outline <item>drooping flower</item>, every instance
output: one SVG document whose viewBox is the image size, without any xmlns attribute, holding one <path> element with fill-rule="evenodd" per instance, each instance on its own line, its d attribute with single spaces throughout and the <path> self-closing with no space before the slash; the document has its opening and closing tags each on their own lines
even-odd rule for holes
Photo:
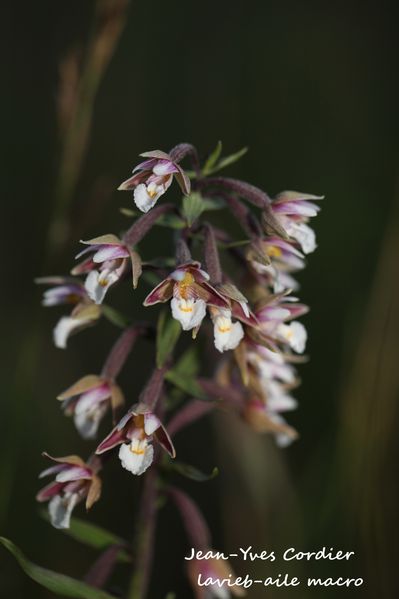
<svg viewBox="0 0 399 599">
<path fill-rule="evenodd" d="M 236 577 L 228 561 L 215 558 L 205 559 L 194 559 L 189 562 L 187 569 L 190 582 L 195 594 L 196 599 L 229 599 L 233 596 L 238 597 L 243 597 L 247 595 L 245 589 L 241 586 L 234 584 Z M 203 553 L 216 554 L 210 549 L 203 552 Z M 229 585 L 225 582 L 227 580 L 231 581 Z"/>
<path fill-rule="evenodd" d="M 196 262 L 191 262 L 181 265 L 151 291 L 144 301 L 144 306 L 149 306 L 161 302 L 171 301 L 172 316 L 181 323 L 183 330 L 197 330 L 206 314 L 206 305 L 229 309 L 229 303 L 209 282 L 209 275 L 201 269 L 200 263 Z"/>
<path fill-rule="evenodd" d="M 52 525 L 56 528 L 63 529 L 69 528 L 72 511 L 78 503 L 85 499 L 86 509 L 90 509 L 99 498 L 101 493 L 101 481 L 97 473 L 102 466 L 97 457 L 86 463 L 77 455 L 55 458 L 46 453 L 42 454 L 58 464 L 45 470 L 40 474 L 39 478 L 55 474 L 55 480 L 40 491 L 35 498 L 40 502 L 49 501 L 48 509 Z"/>
<path fill-rule="evenodd" d="M 269 433 L 274 434 L 277 445 L 281 447 L 285 447 L 298 438 L 298 434 L 296 430 L 287 424 L 280 412 L 295 409 L 296 403 L 294 399 L 275 390 L 276 395 L 269 395 L 266 405 L 261 399 L 255 397 L 251 398 L 246 404 L 243 412 L 243 416 L 247 423 L 258 433 Z"/>
<path fill-rule="evenodd" d="M 61 317 L 53 331 L 53 337 L 56 347 L 65 349 L 70 335 L 90 326 L 94 324 L 98 320 L 101 315 L 101 310 L 91 301 L 83 284 L 71 277 L 44 277 L 35 279 L 36 283 L 43 284 L 56 285 L 45 292 L 43 298 L 43 305 L 48 306 L 67 304 L 75 305 L 70 316 Z"/>
<path fill-rule="evenodd" d="M 303 304 L 297 303 L 297 298 L 289 296 L 285 293 L 281 293 L 271 298 L 267 304 L 257 310 L 256 315 L 260 325 L 260 329 L 268 338 L 272 338 L 276 341 L 287 345 L 297 353 L 304 353 L 307 337 L 307 333 L 303 323 L 291 320 L 308 312 L 308 307 Z"/>
<path fill-rule="evenodd" d="M 286 191 L 277 195 L 271 206 L 273 212 L 288 235 L 298 243 L 305 254 L 313 252 L 316 248 L 315 232 L 308 225 L 309 218 L 316 216 L 321 208 L 313 202 L 323 199 L 323 196 L 319 196 L 292 191 Z"/>
<path fill-rule="evenodd" d="M 190 180 L 184 172 L 180 165 L 173 161 L 169 155 L 159 150 L 155 150 L 141 154 L 146 160 L 135 167 L 133 171 L 134 175 L 121 184 L 118 189 L 121 190 L 134 191 L 134 200 L 137 207 L 143 212 L 148 212 L 156 203 L 161 196 L 165 193 L 172 183 L 173 177 L 175 177 L 183 193 L 187 196 L 190 192 Z"/>
<path fill-rule="evenodd" d="M 223 352 L 227 350 L 231 350 L 237 347 L 244 336 L 244 331 L 240 321 L 232 322 L 232 315 L 231 310 L 222 308 L 215 308 L 211 306 L 210 311 L 214 326 L 214 343 L 219 352 Z"/>
<path fill-rule="evenodd" d="M 100 422 L 110 406 L 114 413 L 123 405 L 124 401 L 123 394 L 119 386 L 112 381 L 96 375 L 87 375 L 79 380 L 56 398 L 63 402 L 63 408 L 66 414 L 73 416 L 75 425 L 81 436 L 85 439 L 92 439 L 96 437 L 97 432 Z"/>
<path fill-rule="evenodd" d="M 139 255 L 125 244 L 116 236 L 112 234 L 108 234 L 86 241 L 81 241 L 88 247 L 75 257 L 78 258 L 89 253 L 91 255 L 72 270 L 72 274 L 79 274 L 88 273 L 85 282 L 85 288 L 89 297 L 97 304 L 101 304 L 109 288 L 119 280 L 128 268 L 130 262 L 132 270 L 133 280 L 133 286 L 136 287 L 138 279 L 141 273 L 141 261 Z"/>
<path fill-rule="evenodd" d="M 119 458 L 123 467 L 137 476 L 144 473 L 153 461 L 154 453 L 152 442 L 155 439 L 168 454 L 173 458 L 175 457 L 175 450 L 172 442 L 166 430 L 157 416 L 145 406 L 138 404 L 131 409 L 120 421 L 107 437 L 101 442 L 95 451 L 98 455 L 110 450 L 119 445 Z"/>
<path fill-rule="evenodd" d="M 291 275 L 291 273 L 303 269 L 305 265 L 303 254 L 289 242 L 276 237 L 270 237 L 257 243 L 257 250 L 256 254 L 250 256 L 251 263 L 256 272 L 265 276 L 267 282 L 273 289 L 276 294 L 288 288 L 297 289 L 298 285 Z M 265 259 L 261 261 L 258 256 L 261 251 Z"/>
</svg>

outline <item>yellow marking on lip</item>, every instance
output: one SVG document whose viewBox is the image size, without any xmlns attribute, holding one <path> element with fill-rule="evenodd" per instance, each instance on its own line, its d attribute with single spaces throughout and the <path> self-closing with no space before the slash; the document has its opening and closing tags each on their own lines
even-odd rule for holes
<svg viewBox="0 0 399 599">
<path fill-rule="evenodd" d="M 219 326 L 218 328 L 219 332 L 224 333 L 231 331 L 231 326 L 227 326 L 221 327 Z"/>
<path fill-rule="evenodd" d="M 108 279 L 104 278 L 106 279 L 99 279 L 99 281 L 98 281 L 100 285 L 100 286 L 105 287 L 106 287 L 108 283 Z"/>
<path fill-rule="evenodd" d="M 133 453 L 137 455 L 142 455 L 146 452 L 145 451 L 144 449 L 136 449 L 130 448 L 131 453 Z"/>
<path fill-rule="evenodd" d="M 275 246 L 269 246 L 266 248 L 266 252 L 268 256 L 273 257 L 279 257 L 282 255 L 282 251 L 279 247 Z"/>
<path fill-rule="evenodd" d="M 147 192 L 151 199 L 157 195 L 157 191 L 155 190 L 147 190 Z"/>
<path fill-rule="evenodd" d="M 180 304 L 179 307 L 180 311 L 187 313 L 189 313 L 193 312 L 193 308 L 191 307 L 182 307 Z"/>
</svg>

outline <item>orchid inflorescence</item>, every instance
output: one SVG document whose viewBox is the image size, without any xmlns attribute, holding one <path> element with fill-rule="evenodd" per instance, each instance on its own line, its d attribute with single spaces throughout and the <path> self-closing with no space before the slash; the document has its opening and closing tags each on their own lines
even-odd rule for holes
<svg viewBox="0 0 399 599">
<path fill-rule="evenodd" d="M 56 347 L 65 348 L 71 335 L 97 323 L 102 316 L 124 328 L 99 373 L 86 375 L 59 395 L 64 413 L 73 418 L 77 430 L 85 440 L 95 439 L 102 421 L 110 411 L 114 425 L 86 462 L 76 455 L 51 459 L 56 463 L 40 475 L 55 474 L 55 480 L 38 493 L 37 500 L 48 501 L 51 523 L 58 528 L 68 528 L 74 506 L 85 499 L 87 509 L 100 498 L 101 484 L 99 474 L 109 457 L 117 455 L 123 468 L 135 475 L 147 474 L 153 491 L 146 494 L 154 500 L 161 489 L 155 481 L 162 480 L 162 493 L 174 500 L 181 513 L 193 546 L 203 549 L 210 548 L 210 539 L 203 518 L 191 498 L 168 482 L 167 474 L 173 467 L 176 453 L 172 439 L 178 432 L 211 410 L 223 407 L 233 411 L 258 433 L 272 433 L 278 445 L 286 446 L 298 436 L 296 430 L 287 423 L 282 414 L 297 407 L 292 391 L 299 384 L 295 363 L 302 361 L 307 337 L 306 329 L 297 319 L 309 310 L 293 294 L 299 287 L 294 274 L 305 267 L 305 256 L 316 249 L 315 235 L 308 221 L 318 213 L 320 196 L 290 191 L 281 192 L 273 200 L 263 191 L 243 181 L 213 174 L 240 157 L 244 152 L 222 159 L 220 142 L 202 166 L 195 148 L 189 144 L 180 144 L 167 153 L 157 150 L 142 154 L 145 160 L 135 167 L 131 176 L 118 189 L 132 192 L 135 205 L 144 215 L 138 216 L 130 209 L 122 211 L 135 220 L 121 236 L 110 233 L 82 242 L 84 248 L 77 256 L 78 262 L 69 276 L 40 278 L 36 281 L 51 286 L 44 294 L 43 306 L 72 305 L 72 312 L 59 320 L 53 332 Z M 139 338 L 156 341 L 155 366 L 137 401 L 123 414 L 125 399 L 116 379 Z M 134 289 L 149 281 L 153 286 L 143 302 L 146 307 L 161 303 L 170 303 L 171 317 L 161 310 L 157 327 L 127 318 L 105 303 L 115 285 L 130 279 Z M 192 346 L 179 359 L 174 358 L 176 344 L 181 331 L 191 331 L 192 343 L 208 343 L 207 322 L 212 326 L 214 347 L 213 373 L 200 373 Z M 170 228 L 175 246 L 174 258 L 156 257 L 141 259 L 139 244 L 158 225 Z M 233 239 L 217 214 L 223 210 L 237 220 L 245 239 Z M 183 195 L 181 203 L 164 203 L 163 195 L 170 195 L 174 178 Z M 200 567 L 212 572 L 212 562 L 202 567 L 199 562 L 190 564 L 191 574 Z M 168 391 L 179 389 L 178 401 L 168 402 Z M 184 171 L 180 162 L 190 158 L 192 171 Z M 232 587 L 223 597 L 241 593 L 241 589 Z M 199 587 L 194 583 L 195 593 L 202 598 Z M 217 216 L 204 221 L 204 213 Z"/>
</svg>

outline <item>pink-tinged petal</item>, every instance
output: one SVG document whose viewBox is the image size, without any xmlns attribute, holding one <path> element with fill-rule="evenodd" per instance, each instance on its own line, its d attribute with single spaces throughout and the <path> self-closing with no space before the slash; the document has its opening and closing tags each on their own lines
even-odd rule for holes
<svg viewBox="0 0 399 599">
<path fill-rule="evenodd" d="M 129 253 L 126 247 L 122 245 L 104 245 L 99 247 L 98 251 L 93 255 L 93 262 L 97 263 L 101 263 L 110 260 L 116 260 L 116 259 L 129 257 Z"/>
<path fill-rule="evenodd" d="M 179 168 L 174 163 L 169 160 L 158 160 L 152 169 L 153 173 L 158 176 L 163 176 L 171 174 L 178 172 Z"/>
<path fill-rule="evenodd" d="M 132 172 L 134 173 L 137 171 L 152 171 L 153 167 L 157 164 L 158 160 L 154 158 L 152 158 L 142 162 L 135 166 L 135 167 Z"/>
<path fill-rule="evenodd" d="M 145 413 L 143 412 L 136 412 L 135 409 L 131 409 L 121 418 L 116 427 L 118 430 L 122 430 L 127 424 L 131 419 L 139 413 Z"/>
<path fill-rule="evenodd" d="M 283 308 L 290 312 L 289 319 L 297 318 L 309 312 L 309 307 L 303 304 L 297 303 L 293 304 L 283 304 L 282 307 Z"/>
<path fill-rule="evenodd" d="M 119 430 L 116 426 L 107 437 L 100 443 L 95 452 L 98 455 L 110 450 L 119 445 L 127 440 L 126 431 L 123 429 Z"/>
<path fill-rule="evenodd" d="M 79 252 L 75 256 L 75 260 L 76 260 L 89 253 L 92 253 L 96 248 L 89 245 L 90 246 L 86 247 Z M 87 243 L 82 241 L 81 241 L 81 243 Z"/>
<path fill-rule="evenodd" d="M 68 464 L 57 464 L 59 465 L 52 466 L 46 469 L 39 474 L 39 479 L 43 478 L 52 474 L 57 473 L 64 469 L 68 468 Z"/>
<path fill-rule="evenodd" d="M 165 302 L 169 300 L 173 295 L 174 280 L 167 278 L 157 285 L 144 300 L 143 305 L 148 306 L 153 305 L 160 302 Z"/>
<path fill-rule="evenodd" d="M 144 416 L 144 428 L 145 434 L 149 436 L 153 435 L 156 430 L 161 426 L 161 422 L 160 421 L 156 415 L 152 413 L 145 413 Z"/>
<path fill-rule="evenodd" d="M 176 454 L 175 448 L 169 435 L 163 425 L 162 425 L 155 431 L 154 436 L 157 441 L 168 454 L 173 458 L 175 458 Z"/>
<path fill-rule="evenodd" d="M 273 211 L 277 214 L 289 214 L 307 217 L 311 217 L 316 216 L 319 211 L 320 211 L 320 207 L 315 204 L 311 202 L 303 201 L 299 201 L 297 202 L 289 202 L 285 203 L 277 204 L 273 206 Z"/>
<path fill-rule="evenodd" d="M 50 498 L 58 494 L 62 491 L 64 487 L 64 483 L 58 482 L 52 482 L 37 493 L 36 498 L 37 501 L 42 502 L 48 501 Z"/>
<path fill-rule="evenodd" d="M 98 387 L 92 389 L 84 393 L 82 393 L 77 402 L 75 408 L 75 413 L 80 414 L 87 411 L 92 407 L 111 397 L 111 391 L 109 385 L 106 383 Z"/>
<path fill-rule="evenodd" d="M 83 479 L 91 479 L 92 473 L 90 469 L 86 468 L 82 468 L 77 466 L 75 466 L 64 469 L 58 473 L 55 480 L 58 482 L 64 483 L 73 481 L 77 481 Z"/>
<path fill-rule="evenodd" d="M 119 190 L 128 191 L 133 191 L 138 185 L 142 183 L 146 180 L 148 176 L 148 172 L 138 172 L 131 177 L 121 183 L 117 189 Z"/>
<path fill-rule="evenodd" d="M 304 255 L 290 243 L 281 239 L 277 238 L 269 238 L 266 243 L 267 248 L 268 247 L 273 246 L 280 248 L 284 253 L 288 254 L 292 254 L 298 257 L 304 258 Z"/>
<path fill-rule="evenodd" d="M 92 256 L 88 257 L 88 258 L 81 262 L 77 265 L 71 270 L 71 274 L 75 276 L 78 275 L 85 274 L 96 268 L 96 264 L 93 261 Z"/>
<path fill-rule="evenodd" d="M 85 289 L 81 285 L 75 284 L 74 285 L 70 284 L 71 285 L 63 285 L 49 289 L 44 292 L 43 297 L 42 305 L 47 307 L 65 303 L 76 303 L 82 299 L 86 294 Z"/>
</svg>

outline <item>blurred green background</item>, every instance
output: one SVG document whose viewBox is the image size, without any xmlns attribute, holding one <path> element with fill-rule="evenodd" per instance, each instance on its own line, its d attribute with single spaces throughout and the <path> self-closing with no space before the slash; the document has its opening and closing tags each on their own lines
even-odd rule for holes
<svg viewBox="0 0 399 599">
<path fill-rule="evenodd" d="M 246 179 L 273 194 L 286 188 L 327 195 L 315 224 L 319 246 L 301 277 L 301 298 L 313 308 L 308 318 L 310 362 L 301 368 L 300 408 L 290 420 L 301 432 L 300 441 L 281 453 L 266 439 L 254 439 L 240 424 L 219 417 L 180 436 L 177 450 L 190 462 L 206 470 L 220 464 L 220 478 L 204 485 L 185 485 L 197 498 L 212 526 L 215 548 L 231 551 L 240 546 L 274 549 L 292 546 L 308 551 L 324 546 L 356 551 L 356 557 L 345 567 L 341 562 L 302 564 L 301 575 L 365 577 L 363 589 L 338 592 L 363 597 L 397 597 L 397 404 L 399 384 L 398 159 L 399 144 L 397 3 L 300 1 L 204 2 L 92 2 L 88 1 L 22 3 L 3 4 L 2 182 L 3 272 L 2 313 L 0 507 L 1 533 L 13 539 L 34 562 L 81 578 L 96 556 L 41 520 L 33 497 L 39 487 L 36 475 L 44 466 L 41 450 L 58 455 L 88 451 L 60 410 L 54 396 L 83 374 L 97 371 L 118 331 L 105 322 L 71 340 L 67 353 L 52 347 L 51 330 L 61 311 L 40 309 L 40 291 L 32 283 L 34 276 L 67 272 L 78 247 L 78 239 L 119 230 L 127 223 L 118 208 L 131 205 L 131 196 L 114 191 L 136 163 L 139 152 L 155 148 L 168 149 L 182 140 L 194 143 L 205 156 L 221 139 L 228 154 L 247 144 L 251 151 L 226 174 Z M 168 590 L 177 590 L 179 599 L 190 597 L 181 562 L 187 543 L 174 509 L 166 507 L 161 517 L 151 598 L 163 598 Z M 109 467 L 103 499 L 87 517 L 131 538 L 139 485 L 114 464 Z M 24 576 L 10 556 L 0 550 L 0 597 L 42 598 L 52 596 Z M 133 355 L 121 378 L 132 402 L 151 369 L 149 346 Z M 268 597 L 337 597 L 337 591 L 269 590 Z M 144 244 L 151 257 L 168 250 L 165 238 Z M 265 566 L 236 563 L 235 571 L 265 574 Z M 126 310 L 135 311 L 145 289 L 123 300 Z M 267 592 L 251 591 L 249 597 L 263 597 Z"/>
</svg>

